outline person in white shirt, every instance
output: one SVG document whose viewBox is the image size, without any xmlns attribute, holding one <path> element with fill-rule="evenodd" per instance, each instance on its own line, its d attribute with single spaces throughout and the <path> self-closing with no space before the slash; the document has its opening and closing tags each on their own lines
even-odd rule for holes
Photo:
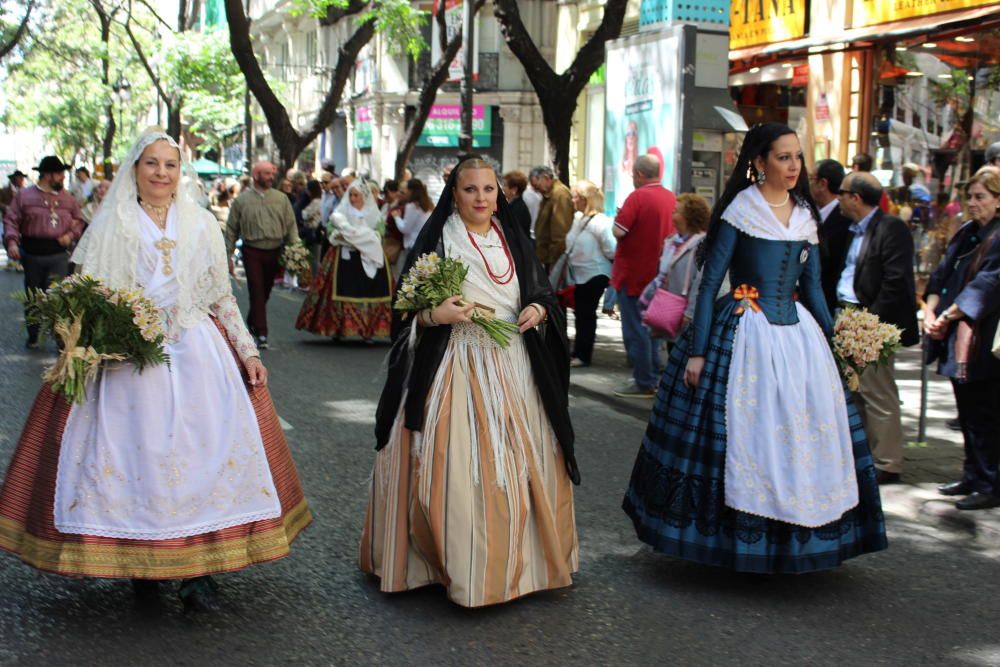
<svg viewBox="0 0 1000 667">
<path fill-rule="evenodd" d="M 419 179 L 410 179 L 405 186 L 406 193 L 405 204 L 402 210 L 402 215 L 397 214 L 393 216 L 397 228 L 403 237 L 403 252 L 397 260 L 397 269 L 401 269 L 406 256 L 412 248 L 419 234 L 434 208 L 433 203 L 423 182 Z"/>
<path fill-rule="evenodd" d="M 571 280 L 575 285 L 575 331 L 571 367 L 590 366 L 595 341 L 598 303 L 609 281 L 617 243 L 613 233 L 613 221 L 603 213 L 604 195 L 594 183 L 580 179 L 571 190 L 572 203 L 578 214 L 566 238 L 566 252 Z"/>
</svg>

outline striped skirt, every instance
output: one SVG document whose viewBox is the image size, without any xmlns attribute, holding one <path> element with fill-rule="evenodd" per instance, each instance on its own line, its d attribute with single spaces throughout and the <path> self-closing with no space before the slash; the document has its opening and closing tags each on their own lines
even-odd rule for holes
<svg viewBox="0 0 1000 667">
<path fill-rule="evenodd" d="M 447 350 L 428 397 L 424 432 L 405 430 L 401 411 L 387 446 L 377 454 L 369 495 L 369 503 L 360 546 L 360 569 L 380 578 L 383 592 L 398 592 L 436 583 L 446 586 L 450 600 L 469 608 L 500 603 L 537 591 L 570 586 L 579 562 L 572 489 L 562 454 L 543 410 L 524 346 L 517 335 L 506 350 L 499 347 L 474 325 L 456 324 Z"/>
<path fill-rule="evenodd" d="M 276 560 L 288 555 L 290 544 L 312 520 L 277 414 L 267 390 L 261 387 L 249 394 L 260 428 L 266 456 L 281 504 L 282 516 L 188 537 L 160 540 L 123 539 L 62 533 L 55 529 L 53 513 L 56 479 L 63 432 L 71 409 L 70 404 L 44 384 L 38 394 L 0 490 L 0 548 L 17 555 L 26 563 L 40 570 L 68 576 L 155 579 L 180 579 L 237 570 L 253 564 Z"/>
</svg>

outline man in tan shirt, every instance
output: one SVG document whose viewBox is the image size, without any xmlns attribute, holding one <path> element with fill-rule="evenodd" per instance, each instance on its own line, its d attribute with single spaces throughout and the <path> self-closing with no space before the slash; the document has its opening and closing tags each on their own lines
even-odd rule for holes
<svg viewBox="0 0 1000 667">
<path fill-rule="evenodd" d="M 574 208 L 569 188 L 555 177 L 551 168 L 543 166 L 534 168 L 532 173 L 537 174 L 535 185 L 543 197 L 535 226 L 536 252 L 544 267 L 549 270 L 566 250 L 565 239 L 573 224 Z"/>
<path fill-rule="evenodd" d="M 226 226 L 226 242 L 232 271 L 232 256 L 237 240 L 243 238 L 242 253 L 250 300 L 250 306 L 247 321 L 250 332 L 255 336 L 259 349 L 266 349 L 268 332 L 266 306 L 279 266 L 279 258 L 285 245 L 295 243 L 299 240 L 294 213 L 287 196 L 272 188 L 276 170 L 275 164 L 265 161 L 255 163 L 252 172 L 252 185 L 241 193 L 232 204 Z"/>
</svg>

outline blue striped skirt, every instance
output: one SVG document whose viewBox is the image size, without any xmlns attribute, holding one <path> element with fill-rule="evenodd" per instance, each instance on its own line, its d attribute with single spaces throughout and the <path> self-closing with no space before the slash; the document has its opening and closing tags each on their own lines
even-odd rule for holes
<svg viewBox="0 0 1000 667">
<path fill-rule="evenodd" d="M 758 573 L 799 573 L 833 568 L 848 558 L 887 548 L 885 525 L 873 461 L 859 415 L 850 392 L 845 389 L 859 494 L 859 504 L 834 522 L 813 529 L 736 511 L 725 505 L 726 399 L 730 360 L 739 315 L 734 313 L 736 304 L 730 301 L 716 311 L 704 368 L 697 389 L 688 389 L 683 382 L 692 332 L 690 326 L 673 349 L 657 393 L 655 403 L 622 506 L 633 521 L 638 537 L 661 553 L 705 564 Z"/>
</svg>

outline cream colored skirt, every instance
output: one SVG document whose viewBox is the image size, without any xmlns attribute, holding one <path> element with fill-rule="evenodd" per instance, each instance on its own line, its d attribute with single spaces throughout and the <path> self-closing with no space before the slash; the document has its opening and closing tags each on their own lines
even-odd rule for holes
<svg viewBox="0 0 1000 667">
<path fill-rule="evenodd" d="M 454 325 L 451 340 L 428 397 L 424 431 L 419 433 L 403 428 L 402 406 L 388 445 L 378 453 L 370 486 L 369 503 L 361 541 L 359 563 L 362 570 L 380 577 L 383 592 L 398 592 L 436 583 L 446 586 L 450 600 L 464 606 L 475 607 L 505 602 L 533 592 L 572 585 L 571 574 L 578 569 L 578 547 L 572 490 L 562 453 L 545 414 L 521 336 L 515 336 L 508 348 L 502 349 L 472 324 Z"/>
</svg>

